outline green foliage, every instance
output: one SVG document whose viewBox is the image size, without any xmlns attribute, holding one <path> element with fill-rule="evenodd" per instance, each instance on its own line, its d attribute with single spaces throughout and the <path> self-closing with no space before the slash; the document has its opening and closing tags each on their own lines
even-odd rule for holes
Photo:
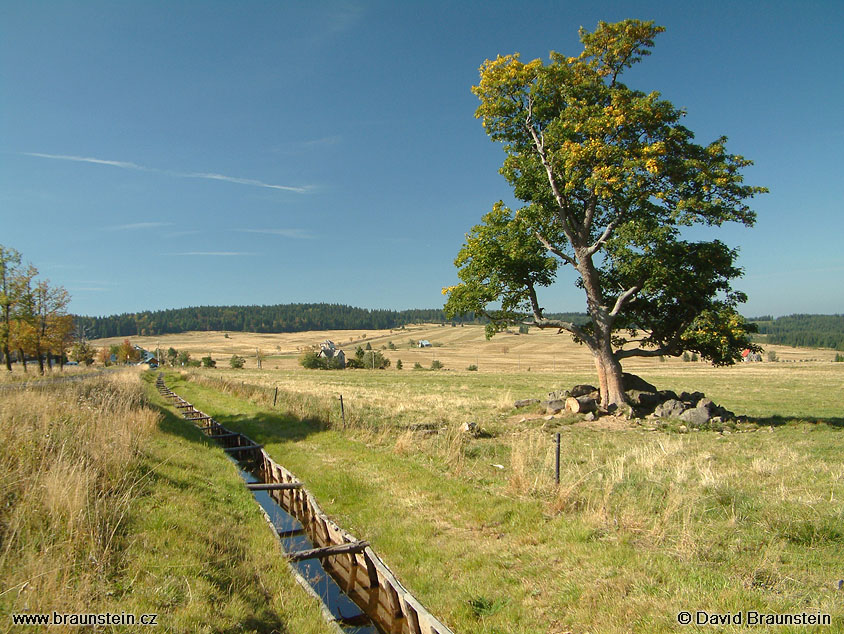
<svg viewBox="0 0 844 634">
<path fill-rule="evenodd" d="M 390 366 L 391 363 L 380 351 L 368 350 L 364 354 L 362 360 L 361 358 L 362 367 L 366 369 L 384 369 Z"/>
<path fill-rule="evenodd" d="M 767 360 L 770 362 L 776 362 L 778 359 L 776 352 L 776 351 L 772 350 L 768 350 L 767 355 Z"/>
<path fill-rule="evenodd" d="M 201 359 L 202 366 L 207 368 L 211 368 L 216 367 L 216 361 L 210 356 L 206 356 Z"/>
<path fill-rule="evenodd" d="M 319 369 L 324 367 L 321 359 L 317 350 L 311 349 L 302 353 L 299 358 L 299 364 L 306 369 Z"/>
<path fill-rule="evenodd" d="M 478 366 L 474 364 L 470 364 L 467 368 L 467 371 L 478 371 Z"/>
<path fill-rule="evenodd" d="M 89 366 L 93 364 L 95 356 L 95 350 L 91 344 L 86 340 L 83 339 L 75 343 L 71 351 L 71 359 L 76 362 Z"/>
<path fill-rule="evenodd" d="M 388 349 L 391 350 L 396 350 L 397 348 L 393 342 L 391 341 L 389 341 L 387 345 Z"/>
<path fill-rule="evenodd" d="M 420 362 L 415 362 L 413 368 L 415 370 L 422 370 L 424 369 Z"/>
<path fill-rule="evenodd" d="M 370 342 L 367 342 L 365 348 L 366 351 L 372 350 L 372 347 Z"/>
<path fill-rule="evenodd" d="M 443 368 L 444 367 L 441 361 L 435 359 L 435 360 L 432 361 L 431 366 L 431 370 L 439 370 Z"/>
<path fill-rule="evenodd" d="M 479 84 L 472 89 L 481 102 L 476 113 L 491 139 L 501 143 L 506 155 L 501 171 L 524 206 L 513 212 L 500 202 L 471 230 L 455 261 L 461 284 L 444 289 L 446 315 L 469 311 L 489 316 L 488 335 L 530 314 L 538 326 L 564 328 L 602 360 L 611 355 L 618 361 L 633 356 L 679 355 L 687 349 L 719 365 L 735 363 L 744 348 L 756 349 L 749 336 L 755 329 L 734 311 L 746 296 L 731 289 L 731 281 L 743 273 L 735 264 L 737 253 L 718 241 L 692 243 L 681 239 L 683 228 L 691 225 L 719 226 L 728 221 L 752 226 L 756 215 L 744 201 L 767 190 L 743 184 L 742 170 L 752 162 L 727 151 L 725 136 L 705 145 L 696 144 L 693 133 L 681 124 L 684 112 L 657 94 L 633 90 L 619 80 L 623 73 L 650 53 L 654 38 L 665 29 L 650 22 L 626 20 L 612 25 L 601 21 L 594 32 L 580 31 L 583 53 L 573 58 L 552 51 L 548 64 L 538 59 L 523 64 L 518 54 L 502 56 L 482 64 Z M 590 320 L 585 326 L 546 317 L 536 291 L 552 284 L 559 265 L 574 267 L 587 298 Z M 604 368 L 618 378 L 618 363 Z"/>
<path fill-rule="evenodd" d="M 310 330 L 352 330 L 401 328 L 404 324 L 440 322 L 445 318 L 441 309 L 418 309 L 402 311 L 374 310 L 331 304 L 285 304 L 269 306 L 205 306 L 156 311 L 148 311 L 100 317 L 75 316 L 76 324 L 86 328 L 93 339 L 120 336 L 153 335 L 184 332 L 214 330 L 227 331 L 223 336 L 229 339 L 229 332 L 256 332 L 267 333 L 298 332 Z M 476 322 L 475 315 L 460 315 L 454 318 L 461 322 Z"/>
<path fill-rule="evenodd" d="M 191 358 L 189 351 L 179 351 L 177 359 L 177 363 L 182 366 L 187 366 Z"/>
<path fill-rule="evenodd" d="M 751 318 L 751 321 L 756 323 L 759 333 L 767 335 L 767 343 L 807 347 L 823 347 L 844 351 L 844 315 L 840 314 L 832 315 L 820 315 L 794 314 L 773 319 L 769 316 Z"/>
<path fill-rule="evenodd" d="M 403 365 L 401 359 L 398 359 L 396 363 L 396 368 L 397 370 L 401 370 L 403 369 Z"/>
<path fill-rule="evenodd" d="M 232 369 L 242 369 L 245 364 L 245 358 L 238 355 L 234 353 L 230 359 L 229 364 Z"/>
<path fill-rule="evenodd" d="M 844 362 L 844 355 L 843 355 L 840 353 L 836 353 L 834 360 L 836 362 Z"/>
<path fill-rule="evenodd" d="M 690 362 L 691 360 L 691 358 L 688 352 L 683 352 L 682 356 L 682 360 L 685 362 Z"/>
<path fill-rule="evenodd" d="M 166 357 L 168 362 L 171 367 L 175 367 L 177 360 L 178 356 L 178 352 L 175 348 L 171 347 L 167 350 Z"/>
</svg>

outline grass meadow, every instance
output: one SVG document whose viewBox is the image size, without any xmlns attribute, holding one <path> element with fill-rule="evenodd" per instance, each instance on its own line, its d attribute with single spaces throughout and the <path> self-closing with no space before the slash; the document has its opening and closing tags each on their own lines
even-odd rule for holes
<svg viewBox="0 0 844 634">
<path fill-rule="evenodd" d="M 677 360 L 626 365 L 661 388 L 704 391 L 717 402 L 750 419 L 719 431 L 682 432 L 679 426 L 609 419 L 588 423 L 566 416 L 548 417 L 538 409 L 514 410 L 512 401 L 595 379 L 588 360 L 569 355 L 560 343 L 557 370 L 516 369 L 503 365 L 485 370 L 414 371 L 405 359 L 411 348 L 387 351 L 406 365 L 403 371 L 314 371 L 287 369 L 264 360 L 264 370 L 204 369 L 170 373 L 168 381 L 179 393 L 230 428 L 245 432 L 303 480 L 326 511 L 351 532 L 370 543 L 418 598 L 457 632 L 500 633 L 548 633 L 713 631 L 713 626 L 679 626 L 679 611 L 794 613 L 830 613 L 833 627 L 753 627 L 754 631 L 784 632 L 843 631 L 844 605 L 837 583 L 844 575 L 844 467 L 840 449 L 844 424 L 844 365 L 830 362 L 823 351 L 788 349 L 778 355 L 782 361 L 718 369 Z M 471 346 L 445 342 L 433 352 L 457 366 L 479 355 L 477 337 Z M 561 433 L 560 485 L 554 482 L 554 433 Z M 460 432 L 463 422 L 476 421 L 482 430 L 477 436 Z M 345 427 L 340 412 L 339 395 L 344 395 Z M 743 631 L 747 626 L 726 626 L 718 631 Z M 441 328 L 455 336 L 469 328 Z M 535 336 L 510 336 L 521 343 Z"/>
<path fill-rule="evenodd" d="M 278 544 L 228 458 L 160 404 L 148 378 L 130 370 L 91 379 L 3 392 L 0 404 L 0 631 L 95 631 L 91 628 L 13 626 L 12 613 L 105 613 L 158 614 L 159 629 L 170 632 L 268 632 L 322 634 L 330 631 L 321 617 L 318 605 L 303 593 L 279 555 Z M 98 627 L 102 631 L 138 631 L 138 627 Z"/>
</svg>

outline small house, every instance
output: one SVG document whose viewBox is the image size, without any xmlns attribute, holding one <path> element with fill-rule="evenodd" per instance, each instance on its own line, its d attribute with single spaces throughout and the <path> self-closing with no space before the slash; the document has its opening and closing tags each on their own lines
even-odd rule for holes
<svg viewBox="0 0 844 634">
<path fill-rule="evenodd" d="M 336 345 L 330 340 L 326 340 L 320 344 L 320 351 L 318 354 L 319 357 L 329 359 L 337 359 L 339 363 L 338 364 L 341 368 L 345 368 L 346 362 L 344 351 L 336 348 Z"/>
</svg>

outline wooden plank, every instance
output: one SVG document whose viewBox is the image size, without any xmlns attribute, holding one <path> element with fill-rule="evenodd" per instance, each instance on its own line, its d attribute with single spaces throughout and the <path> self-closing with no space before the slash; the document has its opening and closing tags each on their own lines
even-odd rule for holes
<svg viewBox="0 0 844 634">
<path fill-rule="evenodd" d="M 254 491 L 261 491 L 282 490 L 297 489 L 302 487 L 302 483 L 247 483 L 247 489 Z"/>
<path fill-rule="evenodd" d="M 235 452 L 242 451 L 253 450 L 261 448 L 261 445 L 254 444 L 252 445 L 241 446 L 235 447 L 228 447 L 224 448 L 224 451 L 229 452 Z"/>
<path fill-rule="evenodd" d="M 319 558 L 320 559 L 337 555 L 351 553 L 361 552 L 369 546 L 368 542 L 362 541 L 306 550 L 287 554 L 287 558 L 292 562 L 295 562 L 307 559 Z"/>
<path fill-rule="evenodd" d="M 207 435 L 207 438 L 216 439 L 230 437 L 240 436 L 241 434 L 233 432 L 226 432 L 228 433 L 215 434 L 211 434 Z"/>
</svg>

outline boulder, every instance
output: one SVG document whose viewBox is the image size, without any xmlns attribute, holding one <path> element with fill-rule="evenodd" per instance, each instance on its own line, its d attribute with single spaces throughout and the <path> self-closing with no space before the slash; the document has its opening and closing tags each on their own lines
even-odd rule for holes
<svg viewBox="0 0 844 634">
<path fill-rule="evenodd" d="M 543 401 L 542 404 L 546 411 L 546 413 L 555 414 L 561 412 L 565 407 L 565 401 L 557 399 L 555 400 L 551 400 Z"/>
<path fill-rule="evenodd" d="M 598 391 L 598 388 L 590 385 L 584 384 L 580 384 L 574 386 L 570 391 L 570 397 L 578 398 L 579 397 L 585 396 Z"/>
<path fill-rule="evenodd" d="M 701 392 L 694 392 L 690 393 L 683 391 L 679 396 L 679 400 L 680 400 L 688 404 L 696 404 L 699 400 L 705 396 L 705 394 Z"/>
<path fill-rule="evenodd" d="M 622 373 L 622 380 L 625 391 L 632 390 L 637 390 L 643 392 L 650 392 L 657 393 L 657 388 L 640 377 L 634 374 L 628 373 Z"/>
<path fill-rule="evenodd" d="M 664 402 L 671 399 L 675 400 L 679 400 L 678 396 L 675 391 L 669 390 L 661 390 L 657 392 L 657 393 L 660 398 L 660 401 Z"/>
<path fill-rule="evenodd" d="M 663 401 L 657 392 L 643 391 L 636 389 L 628 389 L 625 393 L 633 406 L 640 407 L 654 407 Z"/>
<path fill-rule="evenodd" d="M 521 400 L 514 401 L 514 407 L 518 409 L 526 407 L 540 403 L 540 399 L 525 399 Z"/>
<path fill-rule="evenodd" d="M 694 408 L 690 408 L 681 413 L 679 417 L 682 420 L 688 423 L 692 426 L 700 426 L 706 424 L 710 418 L 710 412 L 708 408 L 699 406 Z"/>
<path fill-rule="evenodd" d="M 475 436 L 480 435 L 480 429 L 479 425 L 475 422 L 465 422 L 461 427 L 461 431 L 468 434 Z"/>
<path fill-rule="evenodd" d="M 569 390 L 559 390 L 557 391 L 553 391 L 548 393 L 548 400 L 564 400 L 572 395 Z"/>
<path fill-rule="evenodd" d="M 669 399 L 656 407 L 654 411 L 654 416 L 661 418 L 666 418 L 679 417 L 687 407 L 684 402 L 676 399 Z"/>
</svg>

